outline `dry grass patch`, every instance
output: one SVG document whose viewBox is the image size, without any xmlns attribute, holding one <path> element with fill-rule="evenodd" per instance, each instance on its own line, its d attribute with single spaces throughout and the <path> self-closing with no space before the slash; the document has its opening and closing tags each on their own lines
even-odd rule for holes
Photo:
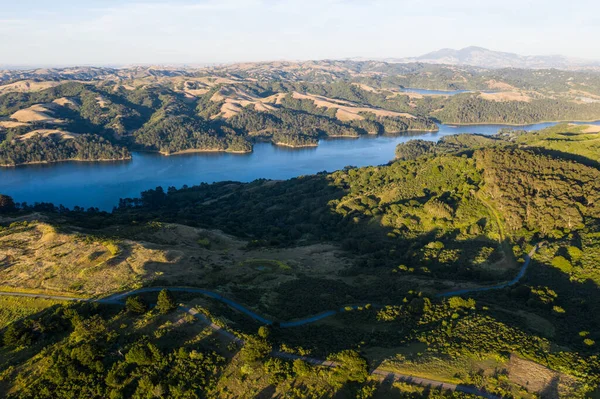
<svg viewBox="0 0 600 399">
<path fill-rule="evenodd" d="M 600 133 L 600 126 L 594 125 L 585 125 L 582 131 L 582 133 Z"/>
<path fill-rule="evenodd" d="M 22 135 L 17 138 L 21 141 L 33 138 L 34 136 L 39 135 L 43 137 L 47 137 L 51 136 L 58 137 L 61 139 L 74 139 L 78 134 L 76 133 L 68 132 L 56 129 L 37 129 Z"/>
<path fill-rule="evenodd" d="M 289 248 L 249 248 L 247 242 L 214 230 L 209 230 L 174 224 L 161 224 L 151 227 L 131 228 L 116 226 L 91 234 L 58 231 L 46 223 L 30 222 L 25 226 L 5 229 L 0 236 L 0 279 L 5 287 L 14 289 L 48 291 L 86 296 L 104 296 L 114 292 L 149 284 L 152 280 L 161 285 L 195 286 L 227 293 L 239 287 L 261 289 L 266 299 L 276 285 L 298 278 L 301 274 L 315 277 L 342 279 L 336 275 L 352 262 L 334 245 L 321 244 Z M 128 237 L 116 240 L 105 237 Z"/>
<path fill-rule="evenodd" d="M 52 306 L 62 303 L 61 301 L 37 298 L 20 297 L 0 296 L 0 329 L 2 329 L 13 322 L 38 313 Z"/>
<path fill-rule="evenodd" d="M 16 120 L 16 121 L 25 123 L 32 122 L 60 123 L 63 122 L 53 116 L 53 107 L 56 104 L 50 103 L 47 104 L 36 104 L 24 109 L 17 111 L 11 115 L 11 118 Z"/>
<path fill-rule="evenodd" d="M 270 96 L 264 98 L 256 97 L 233 86 L 227 86 L 222 88 L 211 97 L 211 101 L 216 102 L 224 101 L 221 112 L 212 118 L 229 118 L 238 114 L 245 107 L 252 104 L 257 111 L 267 112 L 275 110 L 274 105 L 281 104 L 283 98 L 286 94 L 280 93 Z M 371 112 L 377 116 L 415 118 L 410 114 L 359 106 L 349 101 L 328 98 L 323 96 L 293 92 L 292 96 L 296 99 L 308 100 L 313 101 L 316 106 L 321 107 L 337 109 L 336 118 L 342 121 L 359 120 L 365 119 L 358 113 L 365 112 Z"/>
<path fill-rule="evenodd" d="M 13 121 L 0 121 L 0 128 L 13 128 L 22 126 L 26 126 L 29 124 L 28 123 Z"/>
<path fill-rule="evenodd" d="M 485 82 L 491 90 L 512 91 L 517 90 L 517 88 L 505 82 L 498 81 L 493 79 L 492 79 Z"/>
<path fill-rule="evenodd" d="M 55 292 L 76 292 L 88 295 L 104 295 L 135 284 L 143 278 L 149 278 L 144 267 L 149 262 L 167 262 L 162 251 L 149 249 L 138 243 L 126 241 L 117 243 L 81 234 L 65 233 L 58 232 L 49 224 L 32 222 L 25 227 L 8 229 L 0 238 L 0 255 L 3 266 L 0 272 L 0 280 L 6 286 L 24 289 L 47 290 Z"/>
<path fill-rule="evenodd" d="M 526 388 L 530 392 L 539 393 L 543 398 L 552 399 L 567 398 L 572 397 L 577 390 L 578 382 L 576 378 L 565 374 L 556 372 L 548 368 L 534 362 L 523 359 L 513 354 L 510 359 L 507 365 L 508 376 L 511 381 Z"/>
<path fill-rule="evenodd" d="M 498 102 L 510 101 L 531 102 L 531 97 L 524 93 L 516 91 L 508 91 L 506 92 L 484 93 L 480 93 L 480 97 L 486 100 Z"/>
<path fill-rule="evenodd" d="M 12 92 L 35 92 L 47 89 L 59 85 L 64 82 L 56 81 L 44 81 L 38 82 L 31 80 L 24 80 L 0 86 L 0 95 Z"/>
<path fill-rule="evenodd" d="M 312 100 L 317 107 L 334 108 L 338 109 L 336 117 L 341 120 L 360 120 L 365 119 L 358 113 L 365 112 L 371 112 L 377 116 L 390 117 L 397 117 L 414 118 L 414 116 L 408 113 L 403 113 L 378 109 L 366 107 L 361 107 L 349 101 L 333 99 L 321 96 L 294 92 L 293 97 L 297 99 Z"/>
</svg>

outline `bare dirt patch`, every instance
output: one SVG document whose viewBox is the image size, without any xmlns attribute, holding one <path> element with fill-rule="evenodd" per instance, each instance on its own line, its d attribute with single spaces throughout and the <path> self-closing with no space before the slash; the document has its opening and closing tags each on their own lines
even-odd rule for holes
<svg viewBox="0 0 600 399">
<path fill-rule="evenodd" d="M 541 365 L 531 361 L 523 359 L 513 354 L 510 359 L 507 365 L 510 380 L 526 388 L 528 391 L 538 393 L 542 398 L 553 399 L 566 398 L 571 397 L 578 383 L 574 377 L 559 373 Z"/>
</svg>

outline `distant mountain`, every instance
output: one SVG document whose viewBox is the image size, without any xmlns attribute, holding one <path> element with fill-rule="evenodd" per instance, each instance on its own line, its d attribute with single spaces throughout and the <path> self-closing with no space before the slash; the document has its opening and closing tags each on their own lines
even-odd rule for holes
<svg viewBox="0 0 600 399">
<path fill-rule="evenodd" d="M 489 68 L 517 68 L 540 69 L 554 68 L 559 69 L 600 69 L 600 62 L 566 57 L 560 55 L 538 56 L 525 56 L 512 53 L 495 51 L 480 47 L 472 46 L 458 50 L 446 48 L 412 58 L 397 59 L 392 61 L 399 62 L 418 62 L 439 64 L 460 65 L 468 65 Z"/>
</svg>

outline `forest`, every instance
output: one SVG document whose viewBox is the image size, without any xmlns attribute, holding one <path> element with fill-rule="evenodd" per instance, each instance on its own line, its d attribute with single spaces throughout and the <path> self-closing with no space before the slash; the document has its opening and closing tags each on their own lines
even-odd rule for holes
<svg viewBox="0 0 600 399">
<path fill-rule="evenodd" d="M 549 70 L 535 73 L 525 70 L 489 70 L 467 67 L 457 68 L 420 64 L 393 64 L 366 62 L 324 61 L 287 65 L 295 73 L 283 73 L 277 65 L 261 64 L 242 71 L 235 65 L 224 67 L 175 71 L 141 70 L 132 78 L 126 70 L 102 69 L 75 72 L 59 70 L 33 78 L 26 73 L 15 74 L 0 95 L 0 143 L 3 165 L 70 160 L 86 161 L 128 158 L 134 151 L 150 151 L 168 155 L 192 151 L 251 152 L 254 142 L 263 141 L 293 147 L 314 146 L 327 137 L 356 137 L 369 134 L 395 134 L 411 131 L 436 131 L 438 123 L 455 124 L 528 124 L 545 121 L 600 120 L 600 104 L 596 99 L 600 85 L 598 78 L 594 73 Z M 453 95 L 418 95 L 402 92 L 407 86 L 443 90 L 467 90 L 471 92 Z M 10 84 L 32 78 L 32 88 L 36 83 L 52 85 L 40 90 L 9 90 Z M 53 139 L 24 144 L 29 138 L 48 130 L 59 131 Z M 78 141 L 68 143 L 61 137 L 80 134 Z"/>
<path fill-rule="evenodd" d="M 0 230 L 0 240 L 15 251 L 28 249 L 24 236 L 41 229 L 47 241 L 59 236 L 77 241 L 73 248 L 92 248 L 70 267 L 77 278 L 65 278 L 65 292 L 84 296 L 89 282 L 104 271 L 140 256 L 135 242 L 156 248 L 176 248 L 178 259 L 166 252 L 161 263 L 172 265 L 147 281 L 131 275 L 133 286 L 195 285 L 216 290 L 277 322 L 267 328 L 224 304 L 192 294 L 145 294 L 127 301 L 125 309 L 110 305 L 63 305 L 25 317 L 12 315 L 9 305 L 3 313 L 10 320 L 2 330 L 4 362 L 1 366 L 4 387 L 15 397 L 47 397 L 54 391 L 66 397 L 85 384 L 90 396 L 131 397 L 215 397 L 257 394 L 265 389 L 292 397 L 388 397 L 391 388 L 397 397 L 466 397 L 459 393 L 419 391 L 398 382 L 386 387 L 364 370 L 374 367 L 451 381 L 511 398 L 538 396 L 585 397 L 600 382 L 597 345 L 600 328 L 597 319 L 587 315 L 600 312 L 598 268 L 600 213 L 598 153 L 593 150 L 598 135 L 586 126 L 562 125 L 532 133 L 507 129 L 494 136 L 464 135 L 446 137 L 437 143 L 413 141 L 397 146 L 397 159 L 386 166 L 351 168 L 278 182 L 260 180 L 250 183 L 223 182 L 190 187 L 147 190 L 138 198 L 123 199 L 113 212 L 57 207 L 51 204 L 15 204 L 9 196 L 0 196 L 0 212 L 13 218 L 42 213 L 51 227 L 40 227 L 40 221 L 5 223 Z M 247 341 L 243 348 L 223 344 L 218 338 L 197 341 L 200 327 L 174 306 L 180 302 L 196 304 L 205 316 Z M 448 297 L 439 295 L 457 287 L 484 287 L 511 280 L 534 246 L 538 248 L 526 273 L 516 284 L 495 290 Z M 319 252 L 320 262 L 308 268 L 300 262 L 276 257 L 325 245 L 335 245 L 336 270 L 332 272 L 327 252 Z M 347 360 L 350 365 L 340 371 L 278 358 L 276 351 Z M 557 382 L 538 389 L 525 384 L 514 367 L 541 368 Z M 327 321 L 284 329 L 280 323 L 339 308 L 345 309 Z M 196 266 L 171 276 L 170 267 L 189 258 L 190 265 L 211 265 L 206 275 Z M 33 361 L 41 350 L 50 360 L 36 367 L 34 383 L 24 362 Z M 207 232 L 217 228 L 241 241 L 238 253 L 224 237 Z M 3 273 L 12 280 L 10 268 L 25 267 L 9 256 Z M 196 232 L 193 237 L 173 235 L 183 226 Z M 44 278 L 51 283 L 68 271 L 56 270 Z M 64 243 L 56 259 L 70 255 Z M 194 255 L 182 256 L 193 247 Z"/>
<path fill-rule="evenodd" d="M 600 322 L 600 293 L 600 129 L 594 126 L 561 124 L 535 132 L 504 128 L 494 135 L 467 134 L 443 137 L 439 142 L 412 140 L 397 146 L 395 159 L 384 165 L 344 169 L 280 181 L 229 182 L 148 189 L 135 198 L 122 198 L 111 212 L 47 203 L 19 203 L 0 193 L 0 383 L 0 396 L 11 398 L 236 398 L 240 397 L 339 398 L 583 398 L 598 394 Z M 138 150 L 170 155 L 194 151 L 250 152 L 257 141 L 292 147 L 317 146 L 322 139 L 436 130 L 439 123 L 486 123 L 521 124 L 550 120 L 588 120 L 600 118 L 600 81 L 592 72 L 502 70 L 375 62 L 327 61 L 311 63 L 226 66 L 180 71 L 102 69 L 40 73 L 36 79 L 23 72 L 2 83 L 49 78 L 51 88 L 0 93 L 0 166 L 69 161 L 128 161 Z M 425 95 L 403 92 L 406 87 L 471 91 L 454 95 Z M 432 381 L 418 384 L 411 377 Z"/>
</svg>

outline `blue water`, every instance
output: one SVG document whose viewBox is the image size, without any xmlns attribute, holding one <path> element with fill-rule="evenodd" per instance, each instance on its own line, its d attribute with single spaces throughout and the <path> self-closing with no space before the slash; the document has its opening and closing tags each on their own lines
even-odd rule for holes
<svg viewBox="0 0 600 399">
<path fill-rule="evenodd" d="M 447 135 L 462 133 L 494 134 L 506 125 L 480 125 L 453 127 L 441 124 L 439 132 L 423 132 L 350 139 L 337 139 L 321 140 L 318 147 L 295 149 L 275 146 L 269 143 L 258 143 L 251 154 L 199 153 L 166 157 L 157 154 L 134 153 L 132 161 L 112 162 L 69 162 L 45 165 L 30 165 L 13 168 L 0 168 L 0 193 L 12 196 L 18 202 L 50 202 L 67 206 L 97 207 L 104 210 L 111 210 L 118 202 L 119 198 L 139 196 L 141 191 L 157 187 L 192 185 L 228 180 L 247 182 L 260 178 L 283 179 L 325 171 L 335 171 L 349 165 L 356 166 L 378 165 L 386 163 L 393 159 L 396 145 L 416 138 L 425 140 L 436 141 Z M 554 125 L 554 122 L 517 127 L 526 130 L 535 130 Z"/>
</svg>

